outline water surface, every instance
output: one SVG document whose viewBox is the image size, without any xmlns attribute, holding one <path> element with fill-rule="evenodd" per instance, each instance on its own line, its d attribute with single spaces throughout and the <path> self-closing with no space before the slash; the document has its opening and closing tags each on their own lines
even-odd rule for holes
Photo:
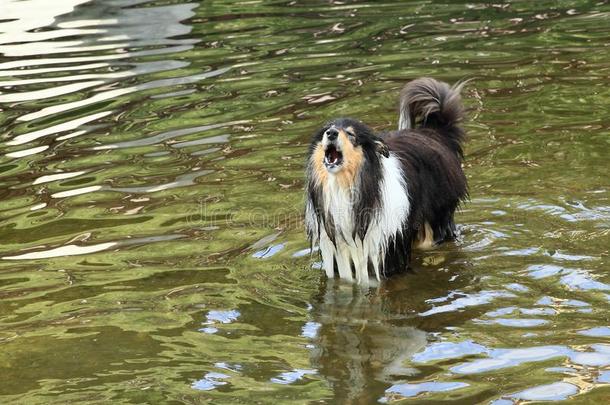
<svg viewBox="0 0 610 405">
<path fill-rule="evenodd" d="M 2 403 L 385 403 L 414 401 L 509 404 L 524 400 L 599 403 L 610 398 L 610 278 L 607 267 L 610 225 L 608 186 L 610 75 L 610 8 L 606 1 L 467 2 L 383 1 L 216 1 L 200 2 L 128 0 L 4 0 L 0 7 L 0 361 Z M 368 290 L 326 279 L 308 252 L 302 224 L 303 168 L 308 138 L 320 124 L 336 115 L 358 117 L 380 131 L 396 127 L 396 95 L 405 82 L 424 74 L 451 82 L 471 78 L 463 93 L 469 112 L 466 170 L 472 199 L 456 217 L 462 229 L 459 241 L 416 255 L 411 271 Z"/>
</svg>

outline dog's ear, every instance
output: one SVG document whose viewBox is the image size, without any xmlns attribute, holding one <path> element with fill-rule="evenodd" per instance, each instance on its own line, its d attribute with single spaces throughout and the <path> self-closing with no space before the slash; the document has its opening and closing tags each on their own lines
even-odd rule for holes
<svg viewBox="0 0 610 405">
<path fill-rule="evenodd" d="M 389 150 L 386 144 L 380 139 L 379 139 L 375 141 L 375 143 L 376 151 L 380 154 L 387 158 L 389 157 Z"/>
</svg>

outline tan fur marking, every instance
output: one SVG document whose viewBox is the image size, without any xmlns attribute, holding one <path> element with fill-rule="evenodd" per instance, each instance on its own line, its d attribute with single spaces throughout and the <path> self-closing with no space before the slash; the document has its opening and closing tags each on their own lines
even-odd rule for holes
<svg viewBox="0 0 610 405">
<path fill-rule="evenodd" d="M 339 136 L 341 147 L 341 151 L 343 155 L 343 164 L 341 170 L 336 174 L 339 185 L 344 188 L 350 188 L 354 186 L 355 181 L 364 159 L 364 155 L 360 146 L 356 147 L 352 144 L 344 130 L 340 129 L 339 132 Z"/>
<path fill-rule="evenodd" d="M 356 178 L 364 159 L 364 155 L 360 146 L 354 147 L 344 130 L 339 130 L 339 136 L 341 148 L 341 152 L 343 156 L 343 163 L 340 170 L 334 175 L 341 188 L 350 188 L 354 186 Z M 324 164 L 325 151 L 323 145 L 318 143 L 311 157 L 312 167 L 317 180 L 323 187 L 327 187 L 328 178 L 329 174 Z"/>
<path fill-rule="evenodd" d="M 328 173 L 324 165 L 324 161 L 325 153 L 324 148 L 322 144 L 318 144 L 315 149 L 311 157 L 314 173 L 317 180 L 321 185 L 326 186 L 327 182 Z"/>
<path fill-rule="evenodd" d="M 435 244 L 433 231 L 429 223 L 425 222 L 424 224 L 418 231 L 417 239 L 414 242 L 412 247 L 423 250 L 427 250 L 433 248 Z"/>
</svg>

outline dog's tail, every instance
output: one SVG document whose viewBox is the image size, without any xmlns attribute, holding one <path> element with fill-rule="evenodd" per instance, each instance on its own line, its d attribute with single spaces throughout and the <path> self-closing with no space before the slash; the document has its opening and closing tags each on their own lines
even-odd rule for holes
<svg viewBox="0 0 610 405">
<path fill-rule="evenodd" d="M 414 128 L 429 128 L 434 129 L 442 134 L 443 138 L 447 140 L 450 147 L 461 157 L 463 156 L 462 144 L 465 137 L 464 131 L 460 128 L 459 123 L 463 120 L 464 110 L 461 100 L 460 91 L 466 82 L 462 82 L 452 86 L 431 78 L 419 78 L 406 84 L 400 95 L 400 107 L 399 130 Z"/>
</svg>

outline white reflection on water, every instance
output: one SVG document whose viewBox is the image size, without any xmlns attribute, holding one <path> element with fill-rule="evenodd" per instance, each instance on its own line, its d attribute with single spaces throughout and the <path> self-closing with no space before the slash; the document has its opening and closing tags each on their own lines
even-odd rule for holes
<svg viewBox="0 0 610 405">
<path fill-rule="evenodd" d="M 430 362 L 440 360 L 445 360 L 463 357 L 469 355 L 475 355 L 489 352 L 489 348 L 469 340 L 455 343 L 453 342 L 443 342 L 433 343 L 429 345 L 421 352 L 417 353 L 412 357 L 413 361 L 420 363 Z"/>
<path fill-rule="evenodd" d="M 550 321 L 542 319 L 537 319 L 527 318 L 529 319 L 519 318 L 515 319 L 509 318 L 497 318 L 497 319 L 482 321 L 480 320 L 475 322 L 482 324 L 495 324 L 510 327 L 517 327 L 521 328 L 528 327 L 534 327 L 546 324 Z"/>
<path fill-rule="evenodd" d="M 601 383 L 610 384 L 610 370 L 606 370 L 608 371 L 604 371 L 599 374 L 597 381 Z"/>
<path fill-rule="evenodd" d="M 203 378 L 199 380 L 194 382 L 191 387 L 197 390 L 208 391 L 216 388 L 216 387 L 229 384 L 225 381 L 222 380 L 230 377 L 228 375 L 216 372 L 208 372 Z"/>
<path fill-rule="evenodd" d="M 180 175 L 174 180 L 166 183 L 146 186 L 128 187 L 118 187 L 114 188 L 101 185 L 90 186 L 59 192 L 51 194 L 51 197 L 57 199 L 81 195 L 101 191 L 116 191 L 126 193 L 134 193 L 138 194 L 147 193 L 153 193 L 161 191 L 193 185 L 195 184 L 195 180 L 203 176 L 213 173 L 213 170 L 198 170 L 196 171 Z"/>
<path fill-rule="evenodd" d="M 219 128 L 229 127 L 228 126 L 246 123 L 247 121 L 231 121 L 233 122 L 218 123 L 193 127 L 177 129 L 161 133 L 153 136 L 149 136 L 139 139 L 117 143 L 97 146 L 91 149 L 95 150 L 122 149 L 123 148 L 138 147 L 157 144 L 165 141 L 184 136 Z M 219 135 L 221 136 L 208 137 L 199 139 L 198 142 L 205 143 L 223 143 L 228 142 L 228 135 Z M 171 145 L 175 147 L 191 146 L 187 142 L 184 142 Z"/>
<path fill-rule="evenodd" d="M 93 186 L 89 186 L 60 192 L 55 193 L 50 196 L 53 198 L 63 198 L 75 196 L 95 192 L 104 189 L 104 187 L 100 185 Z"/>
<path fill-rule="evenodd" d="M 136 8 L 131 6 L 145 2 L 125 0 L 112 2 L 83 0 L 25 0 L 16 1 L 3 2 L 3 18 L 10 19 L 1 23 L 0 45 L 4 54 L 10 57 L 95 51 L 133 47 L 157 46 L 174 44 L 195 43 L 195 39 L 169 39 L 174 36 L 187 35 L 193 27 L 178 22 L 194 16 L 193 10 L 198 4 L 190 3 L 163 6 Z M 36 29 L 52 26 L 60 29 L 38 31 Z M 110 7 L 114 11 L 108 18 Z"/>
<path fill-rule="evenodd" d="M 409 384 L 408 383 L 402 384 L 397 384 L 392 386 L 386 390 L 386 394 L 391 398 L 385 397 L 379 401 L 385 403 L 390 399 L 399 399 L 399 397 L 412 397 L 425 392 L 445 392 L 454 390 L 470 386 L 469 384 L 461 382 L 423 382 L 425 383 Z"/>
<path fill-rule="evenodd" d="M 172 235 L 154 236 L 149 237 L 128 239 L 118 241 L 87 245 L 80 245 L 70 244 L 50 249 L 31 252 L 18 255 L 1 257 L 4 260 L 26 260 L 45 259 L 59 257 L 82 255 L 94 253 L 116 248 L 139 244 L 145 244 L 165 241 L 169 241 L 185 237 L 177 233 Z"/>
<path fill-rule="evenodd" d="M 416 363 L 425 363 L 459 358 L 471 355 L 485 355 L 486 357 L 469 361 L 453 366 L 450 370 L 457 374 L 475 374 L 512 367 L 516 367 L 526 363 L 544 361 L 556 358 L 567 358 L 572 363 L 580 366 L 605 367 L 610 365 L 610 346 L 602 344 L 593 344 L 585 351 L 575 350 L 565 346 L 542 346 L 522 348 L 494 349 L 469 341 L 465 341 L 457 343 L 447 342 L 434 343 L 426 347 L 424 351 L 415 354 L 412 358 Z"/>
<path fill-rule="evenodd" d="M 271 245 L 264 249 L 256 252 L 252 254 L 252 257 L 259 259 L 266 259 L 271 257 L 280 252 L 284 249 L 285 245 L 286 244 L 281 244 Z"/>
<path fill-rule="evenodd" d="M 25 42 L 47 40 L 57 36 L 57 31 L 35 32 L 36 29 L 48 26 L 55 22 L 57 16 L 63 15 L 73 11 L 75 7 L 81 4 L 86 3 L 90 0 L 3 0 L 2 3 L 2 19 L 7 21 L 0 22 L 0 44 L 4 44 L 16 42 Z M 82 34 L 79 30 L 76 32 L 61 33 L 62 36 L 68 36 Z M 44 54 L 48 51 L 45 45 L 34 54 Z M 5 49 L 1 47 L 0 52 L 5 53 Z"/>
<path fill-rule="evenodd" d="M 418 315 L 427 316 L 447 312 L 453 312 L 467 307 L 478 306 L 491 303 L 495 298 L 510 298 L 515 297 L 515 295 L 505 291 L 487 290 L 472 294 L 460 294 L 463 295 L 448 304 L 434 307 Z M 456 295 L 455 291 L 452 295 Z"/>
<path fill-rule="evenodd" d="M 311 339 L 314 339 L 317 335 L 321 326 L 321 324 L 317 322 L 309 321 L 303 326 L 301 336 Z"/>
<path fill-rule="evenodd" d="M 577 332 L 580 334 L 585 336 L 598 337 L 610 337 L 610 327 L 606 326 L 602 326 L 604 327 L 596 327 L 581 331 Z"/>
<path fill-rule="evenodd" d="M 86 173 L 86 171 L 77 171 L 75 172 L 66 172 L 58 173 L 50 175 L 45 175 L 41 176 L 34 180 L 32 184 L 34 185 L 46 183 L 76 177 Z"/>
<path fill-rule="evenodd" d="M 610 285 L 596 280 L 591 275 L 586 269 L 569 268 L 550 264 L 538 264 L 529 266 L 525 270 L 529 276 L 535 279 L 540 279 L 555 276 L 561 276 L 559 282 L 572 290 L 599 290 L 606 291 L 610 290 Z"/>
<path fill-rule="evenodd" d="M 294 369 L 294 370 L 287 372 L 282 373 L 276 377 L 271 378 L 271 382 L 279 384 L 291 384 L 298 381 L 302 379 L 308 375 L 313 375 L 317 373 L 317 370 L 305 369 Z"/>
<path fill-rule="evenodd" d="M 220 324 L 228 324 L 232 323 L 238 319 L 241 314 L 238 310 L 210 310 L 206 316 L 206 321 L 201 324 L 206 326 L 198 330 L 208 334 L 213 334 L 217 333 L 219 329 L 214 326 Z"/>
<path fill-rule="evenodd" d="M 579 391 L 578 387 L 572 384 L 564 382 L 556 382 L 527 389 L 517 393 L 510 395 L 512 398 L 533 401 L 558 401 L 567 399 L 569 396 L 574 395 Z"/>
<path fill-rule="evenodd" d="M 150 73 L 177 70 L 188 66 L 190 62 L 175 59 L 151 60 L 133 60 L 134 57 L 181 52 L 192 48 L 201 39 L 180 37 L 190 33 L 193 26 L 181 22 L 194 16 L 197 3 L 172 4 L 160 6 L 134 7 L 147 1 L 135 0 L 99 1 L 94 0 L 7 0 L 2 2 L 0 28 L 0 53 L 6 57 L 21 58 L 0 63 L 0 88 L 0 102 L 24 102 L 56 97 L 60 102 L 48 103 L 42 109 L 25 109 L 26 113 L 16 118 L 16 121 L 30 121 L 117 98 L 139 91 L 192 83 L 224 73 L 230 68 L 225 68 L 188 75 L 176 75 L 156 80 L 132 83 L 128 86 L 119 86 L 128 78 L 140 78 Z M 77 130 L 82 126 L 110 115 L 114 111 L 104 111 L 73 118 L 45 128 L 38 127 L 26 133 L 19 133 L 5 144 L 12 146 L 19 145 L 62 132 Z M 19 159 L 49 149 L 49 145 L 18 151 L 9 151 L 6 156 Z M 77 131 L 57 138 L 65 139 L 85 133 Z M 74 94 L 82 94 L 77 97 L 63 97 Z"/>
<path fill-rule="evenodd" d="M 72 244 L 48 250 L 31 252 L 20 255 L 1 257 L 5 260 L 19 260 L 40 259 L 44 259 L 57 257 L 81 255 L 94 253 L 110 249 L 119 245 L 115 242 L 109 242 L 107 243 L 103 243 L 85 246 L 81 246 Z"/>
<path fill-rule="evenodd" d="M 78 118 L 39 130 L 33 131 L 26 134 L 19 135 L 7 142 L 7 145 L 19 145 L 30 142 L 36 139 L 66 131 L 70 131 L 90 122 L 100 119 L 111 114 L 113 111 L 104 111 L 97 113 Z"/>
<path fill-rule="evenodd" d="M 58 114 L 71 110 L 114 99 L 130 94 L 146 90 L 196 83 L 205 79 L 221 75 L 229 71 L 232 67 L 226 67 L 195 75 L 155 80 L 133 86 L 100 92 L 88 98 L 82 100 L 61 104 L 57 104 L 43 108 L 39 111 L 23 115 L 18 118 L 19 121 L 29 121 L 46 117 L 51 115 Z"/>
<path fill-rule="evenodd" d="M 6 153 L 5 155 L 8 157 L 15 158 L 19 158 L 28 156 L 33 155 L 39 153 L 48 149 L 49 147 L 48 145 L 45 145 L 41 146 L 22 150 Z"/>
</svg>

